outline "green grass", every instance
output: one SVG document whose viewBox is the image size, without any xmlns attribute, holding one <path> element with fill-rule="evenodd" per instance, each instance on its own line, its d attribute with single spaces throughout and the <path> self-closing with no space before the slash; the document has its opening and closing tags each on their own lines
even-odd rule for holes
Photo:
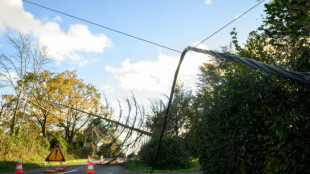
<svg viewBox="0 0 310 174">
<path fill-rule="evenodd" d="M 142 163 L 141 161 L 137 160 L 131 160 L 127 162 L 126 167 L 125 165 L 126 170 L 129 170 L 135 172 L 150 172 L 151 168 L 151 166 L 148 166 Z M 191 167 L 187 169 L 169 170 L 154 170 L 154 172 L 160 173 L 171 172 L 169 173 L 178 172 L 183 172 L 198 171 L 200 170 L 200 166 L 198 160 L 199 159 L 193 159 L 191 163 Z"/>
<path fill-rule="evenodd" d="M 32 162 L 23 162 L 22 165 L 23 169 L 36 168 L 40 167 L 53 166 L 58 166 L 60 165 L 60 162 L 50 162 L 50 163 L 43 161 L 34 161 Z M 17 161 L 3 161 L 1 162 L 0 163 L 0 172 L 15 171 L 16 165 L 17 165 Z M 75 160 L 69 160 L 61 163 L 62 164 L 70 164 L 84 162 L 86 163 L 87 161 L 87 159 L 77 159 Z"/>
</svg>

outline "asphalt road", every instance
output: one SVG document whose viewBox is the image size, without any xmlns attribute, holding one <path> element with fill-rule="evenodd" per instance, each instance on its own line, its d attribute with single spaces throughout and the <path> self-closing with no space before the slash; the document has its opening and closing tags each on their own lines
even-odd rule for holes
<svg viewBox="0 0 310 174">
<path fill-rule="evenodd" d="M 96 162 L 93 166 L 95 173 L 110 174 L 123 174 L 132 173 L 130 172 L 125 170 L 123 166 L 115 164 L 107 165 L 103 165 Z M 88 168 L 88 165 L 85 161 L 85 164 L 67 165 L 63 165 L 69 170 L 66 172 L 58 172 L 56 173 L 63 174 L 67 173 L 72 174 L 85 174 Z M 47 167 L 31 169 L 27 169 L 23 170 L 24 172 L 24 174 L 43 174 L 44 172 L 44 170 L 49 169 L 55 170 L 55 168 L 59 168 L 61 166 L 50 166 L 52 167 Z M 9 172 L 7 173 L 2 173 L 5 174 L 11 174 L 14 172 Z"/>
<path fill-rule="evenodd" d="M 46 167 L 31 169 L 24 169 L 24 174 L 44 174 L 44 170 L 49 169 L 56 170 L 54 169 L 62 167 L 61 168 L 65 167 L 69 170 L 65 172 L 56 172 L 59 174 L 67 174 L 65 173 L 72 174 L 85 174 L 88 168 L 88 164 L 85 162 L 86 163 L 73 164 L 69 165 L 57 166 Z M 104 174 L 142 174 L 141 172 L 134 172 L 126 171 L 122 165 L 120 164 L 114 164 L 106 165 L 100 164 L 98 159 L 98 161 L 94 161 L 94 166 L 93 164 L 94 171 L 95 173 Z M 185 172 L 173 173 L 176 174 L 201 174 L 204 172 L 200 171 L 196 171 L 194 172 Z M 2 173 L 0 174 L 13 174 L 14 171 L 10 172 Z M 104 163 L 110 160 L 111 159 L 105 159 Z M 120 159 L 121 164 L 125 159 Z M 149 172 L 145 173 L 142 173 L 144 174 L 148 174 Z M 168 174 L 166 173 L 160 173 L 161 174 Z M 158 174 L 158 173 L 154 173 L 154 174 Z"/>
</svg>

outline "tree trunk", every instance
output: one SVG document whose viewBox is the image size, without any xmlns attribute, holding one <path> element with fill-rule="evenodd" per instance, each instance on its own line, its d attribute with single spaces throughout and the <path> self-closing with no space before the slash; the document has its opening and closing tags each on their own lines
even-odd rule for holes
<svg viewBox="0 0 310 174">
<path fill-rule="evenodd" d="M 13 116 L 12 120 L 11 129 L 11 134 L 14 134 L 15 132 L 16 117 L 18 109 L 19 103 L 19 101 L 20 93 L 17 98 L 16 105 Z"/>
<path fill-rule="evenodd" d="M 68 142 L 69 140 L 69 128 L 67 127 L 65 127 L 65 138 Z"/>
<path fill-rule="evenodd" d="M 44 118 L 42 126 L 42 133 L 43 137 L 46 137 L 46 127 L 47 115 L 44 115 Z"/>
</svg>

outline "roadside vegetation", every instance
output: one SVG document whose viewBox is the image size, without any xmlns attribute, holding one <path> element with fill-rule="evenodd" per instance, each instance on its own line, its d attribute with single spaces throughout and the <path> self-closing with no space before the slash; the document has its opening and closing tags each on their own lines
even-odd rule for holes
<svg viewBox="0 0 310 174">
<path fill-rule="evenodd" d="M 206 173 L 310 173 L 310 153 L 310 86 L 299 82 L 262 72 L 237 63 L 214 59 L 212 63 L 201 65 L 200 70 L 198 88 L 194 95 L 190 89 L 185 89 L 181 83 L 177 85 L 171 111 L 169 115 L 165 137 L 178 138 L 182 143 L 178 143 L 178 148 L 187 147 L 178 156 L 183 163 L 174 166 L 182 167 L 184 171 L 188 169 L 188 159 L 185 154 L 189 152 L 189 156 L 199 158 L 201 169 Z M 249 58 L 291 71 L 310 72 L 310 2 L 305 0 L 299 1 L 277 0 L 266 3 L 265 8 L 264 24 L 249 34 L 247 41 L 244 45 L 239 45 L 237 29 L 231 31 L 232 41 L 229 46 L 223 47 L 222 52 Z M 148 117 L 147 125 L 155 134 L 161 131 L 166 103 L 160 100 L 152 102 L 152 111 Z M 136 171 L 146 171 L 146 167 L 152 164 L 145 156 L 146 152 L 153 155 L 154 153 L 150 144 L 146 144 L 137 154 L 139 161 L 129 162 L 127 168 Z M 172 151 L 163 144 L 160 153 L 168 160 Z M 155 164 L 155 169 L 166 169 L 160 158 Z M 152 136 L 149 143 L 156 142 L 157 136 Z M 149 146 L 147 150 L 143 148 Z M 167 167 L 173 169 L 177 168 Z"/>
<path fill-rule="evenodd" d="M 47 68 L 50 60 L 44 48 L 32 43 L 33 39 L 21 34 L 18 38 L 8 38 L 9 42 L 16 52 L 11 54 L 0 53 L 1 89 L 7 89 L 0 101 L 0 171 L 14 169 L 19 155 L 22 154 L 24 168 L 45 165 L 44 160 L 53 146 L 59 143 L 67 160 L 86 158 L 88 154 L 99 155 L 103 154 L 105 158 L 120 156 L 126 156 L 125 151 L 129 149 L 131 160 L 126 165 L 126 169 L 139 172 L 149 172 L 154 162 L 155 172 L 175 172 L 201 170 L 206 173 L 310 173 L 310 86 L 306 84 L 259 71 L 237 63 L 216 59 L 200 66 L 199 80 L 196 91 L 186 88 L 182 82 L 177 83 L 174 97 L 167 122 L 167 126 L 157 161 L 153 161 L 163 123 L 168 100 L 152 99 L 148 111 L 138 105 L 134 97 L 126 100 L 130 111 L 125 118 L 120 106 L 119 120 L 125 120 L 123 127 L 78 111 L 71 108 L 76 108 L 108 118 L 115 116 L 114 110 L 93 85 L 87 84 L 78 78 L 75 71 L 67 71 L 60 73 L 53 73 Z M 250 33 L 244 46 L 239 44 L 237 29 L 231 31 L 232 40 L 230 45 L 222 48 L 221 52 L 249 58 L 291 71 L 310 72 L 310 2 L 306 0 L 274 0 L 266 4 L 264 22 L 258 29 Z M 143 132 L 134 133 L 133 127 L 138 127 L 148 131 L 147 137 L 142 136 Z"/>
<path fill-rule="evenodd" d="M 43 166 L 46 165 L 45 159 L 55 145 L 59 144 L 66 160 L 72 161 L 78 159 L 85 159 L 89 155 L 96 155 L 102 153 L 95 150 L 105 148 L 105 157 L 112 157 L 117 155 L 122 156 L 121 147 L 122 141 L 117 138 L 115 132 L 115 125 L 108 125 L 103 120 L 91 118 L 89 114 L 82 113 L 73 109 L 76 108 L 100 115 L 107 118 L 112 116 L 113 112 L 108 102 L 101 102 L 101 95 L 93 85 L 84 83 L 83 80 L 78 78 L 75 71 L 67 71 L 60 73 L 52 73 L 47 68 L 51 60 L 50 60 L 44 47 L 40 47 L 32 37 L 21 34 L 17 37 L 8 37 L 8 42 L 12 47 L 13 53 L 0 53 L 0 74 L 1 78 L 0 85 L 2 93 L 0 103 L 0 171 L 11 169 L 15 169 L 20 154 L 22 154 L 23 168 Z M 105 145 L 99 143 L 101 139 L 105 139 Z M 65 105 L 70 107 L 63 107 L 60 105 Z"/>
</svg>

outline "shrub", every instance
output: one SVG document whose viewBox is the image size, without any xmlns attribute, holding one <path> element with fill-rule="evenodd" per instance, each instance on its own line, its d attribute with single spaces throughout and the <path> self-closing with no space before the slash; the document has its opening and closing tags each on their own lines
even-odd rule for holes
<svg viewBox="0 0 310 174">
<path fill-rule="evenodd" d="M 49 151 L 50 145 L 49 141 L 44 137 L 40 136 L 39 137 L 38 135 L 37 140 L 39 143 L 39 144 L 44 150 Z"/>
<path fill-rule="evenodd" d="M 161 148 L 157 157 L 157 159 L 155 163 L 155 169 L 169 169 L 173 170 L 178 169 L 182 169 L 189 168 L 190 166 L 190 159 L 189 152 L 186 150 L 185 145 L 181 138 L 177 137 L 170 137 L 164 136 L 162 140 Z M 157 149 L 158 144 L 159 140 L 159 136 L 155 134 L 148 143 L 141 147 L 139 154 L 140 159 L 146 164 L 150 166 L 154 165 L 153 164 L 154 156 Z"/>
<path fill-rule="evenodd" d="M 53 137 L 50 141 L 50 150 L 56 146 L 56 144 L 60 144 L 59 145 L 63 153 L 67 152 L 68 147 L 68 143 L 67 142 L 64 138 L 57 136 L 55 137 Z"/>
</svg>

